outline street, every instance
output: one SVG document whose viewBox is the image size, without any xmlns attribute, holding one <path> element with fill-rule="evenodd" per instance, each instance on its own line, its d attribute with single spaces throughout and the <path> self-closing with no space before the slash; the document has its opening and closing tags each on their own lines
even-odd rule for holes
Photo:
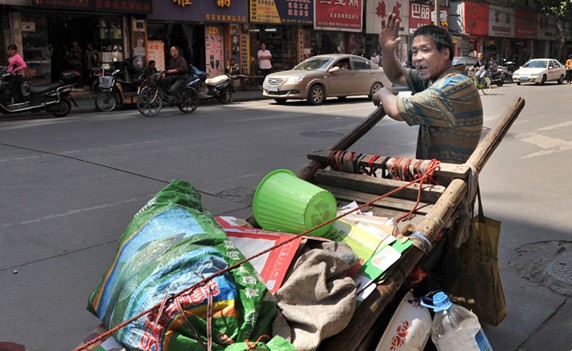
<svg viewBox="0 0 572 351">
<path fill-rule="evenodd" d="M 215 215 L 248 216 L 253 195 L 259 181 L 272 170 L 285 167 L 297 173 L 307 162 L 306 155 L 310 150 L 328 148 L 375 109 L 367 98 L 349 98 L 344 101 L 330 99 L 324 105 L 314 106 L 295 101 L 280 106 L 269 100 L 200 106 L 194 114 L 184 115 L 175 108 L 164 109 L 158 117 L 144 118 L 135 110 L 100 113 L 72 114 L 64 118 L 0 120 L 0 339 L 25 345 L 27 351 L 71 350 L 100 323 L 86 310 L 87 300 L 114 255 L 117 241 L 135 213 L 158 191 L 174 178 L 186 179 L 202 193 L 203 207 Z M 567 103 L 572 93 L 572 86 L 549 83 L 544 86 L 510 84 L 492 89 L 490 95 L 481 96 L 485 111 L 485 133 L 516 97 L 525 98 L 526 106 L 479 176 L 485 214 L 502 222 L 499 258 L 507 307 L 507 317 L 499 327 L 484 327 L 493 348 L 504 351 L 533 350 L 568 351 L 572 349 L 572 225 L 568 220 L 572 203 L 572 185 L 566 181 L 572 173 L 572 123 Z M 415 153 L 417 128 L 385 118 L 350 149 L 364 153 L 410 157 Z M 554 269 L 568 263 L 568 270 Z"/>
</svg>

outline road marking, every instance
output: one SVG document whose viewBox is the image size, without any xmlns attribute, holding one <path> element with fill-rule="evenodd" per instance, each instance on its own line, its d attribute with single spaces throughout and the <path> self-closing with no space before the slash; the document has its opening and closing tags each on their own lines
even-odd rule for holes
<svg viewBox="0 0 572 351">
<path fill-rule="evenodd" d="M 544 150 L 532 153 L 521 157 L 522 159 L 548 155 L 551 154 L 565 151 L 572 150 L 572 142 L 563 140 L 561 139 L 548 137 L 541 134 L 535 133 L 524 133 L 515 135 L 515 138 L 526 143 L 532 144 L 537 146 Z"/>
</svg>

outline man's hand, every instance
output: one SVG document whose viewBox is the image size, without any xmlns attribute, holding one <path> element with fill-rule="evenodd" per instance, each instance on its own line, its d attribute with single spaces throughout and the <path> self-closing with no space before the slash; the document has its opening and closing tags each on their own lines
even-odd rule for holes
<svg viewBox="0 0 572 351">
<path fill-rule="evenodd" d="M 382 104 L 384 95 L 387 96 L 397 96 L 398 92 L 390 88 L 384 87 L 380 89 L 372 96 L 372 101 L 375 106 L 381 106 Z"/>
<path fill-rule="evenodd" d="M 397 15 L 392 13 L 387 16 L 387 19 L 381 19 L 381 28 L 379 36 L 379 43 L 381 47 L 383 52 L 393 54 L 397 48 L 401 40 L 399 36 L 400 21 Z"/>
</svg>

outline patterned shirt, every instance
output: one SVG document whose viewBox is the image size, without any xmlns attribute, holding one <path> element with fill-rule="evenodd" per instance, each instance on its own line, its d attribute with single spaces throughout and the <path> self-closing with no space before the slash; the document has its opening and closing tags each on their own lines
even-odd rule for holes
<svg viewBox="0 0 572 351">
<path fill-rule="evenodd" d="M 458 65 L 447 70 L 433 83 L 421 80 L 416 70 L 407 70 L 406 78 L 413 95 L 409 97 L 399 98 L 397 104 L 399 112 L 408 125 L 420 125 L 416 155 L 416 159 L 436 159 L 442 162 L 460 164 L 466 162 L 476 147 L 480 139 L 483 121 L 483 111 L 480 95 L 473 81 L 464 74 L 465 70 L 464 65 Z"/>
</svg>

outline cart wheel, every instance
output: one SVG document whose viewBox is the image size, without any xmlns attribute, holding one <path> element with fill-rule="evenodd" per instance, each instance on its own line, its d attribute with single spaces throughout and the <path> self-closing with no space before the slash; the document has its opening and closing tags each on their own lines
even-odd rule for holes
<svg viewBox="0 0 572 351">
<path fill-rule="evenodd" d="M 117 106 L 117 97 L 112 92 L 108 91 L 104 92 L 101 92 L 96 96 L 95 101 L 95 105 L 98 110 L 104 112 L 109 112 L 114 110 Z"/>
<path fill-rule="evenodd" d="M 199 96 L 197 91 L 193 88 L 185 88 L 187 89 L 183 90 L 181 94 L 182 94 L 184 98 L 183 103 L 181 103 L 178 107 L 181 112 L 186 113 L 190 113 L 194 112 L 197 108 L 199 104 Z"/>
<path fill-rule="evenodd" d="M 138 110 L 143 116 L 150 117 L 157 115 L 160 111 L 162 107 L 162 99 L 157 88 L 144 87 L 138 95 L 136 105 Z"/>
</svg>

